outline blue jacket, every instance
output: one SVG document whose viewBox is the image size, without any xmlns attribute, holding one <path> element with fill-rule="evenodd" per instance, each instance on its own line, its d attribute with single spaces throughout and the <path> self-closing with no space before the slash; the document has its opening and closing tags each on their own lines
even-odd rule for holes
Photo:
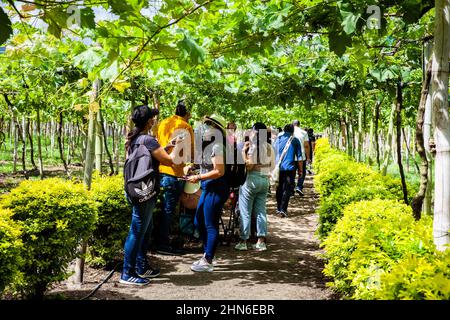
<svg viewBox="0 0 450 320">
<path fill-rule="evenodd" d="M 280 171 L 290 171 L 298 169 L 297 161 L 294 159 L 301 159 L 302 154 L 300 141 L 294 137 L 284 158 L 280 166 Z M 286 144 L 291 136 L 291 134 L 285 133 L 279 135 L 275 143 L 276 159 L 277 164 Z"/>
</svg>

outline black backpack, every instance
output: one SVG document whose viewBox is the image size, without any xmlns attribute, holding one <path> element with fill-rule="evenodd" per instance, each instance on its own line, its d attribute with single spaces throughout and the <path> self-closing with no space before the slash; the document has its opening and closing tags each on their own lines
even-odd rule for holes
<svg viewBox="0 0 450 320">
<path fill-rule="evenodd" d="M 158 189 L 157 186 L 157 172 L 153 169 L 152 162 L 152 158 L 150 153 L 146 146 L 143 144 L 146 136 L 139 136 L 130 147 L 131 152 L 124 164 L 124 177 L 125 191 L 130 200 L 133 204 L 140 204 L 154 198 L 157 194 Z"/>
<path fill-rule="evenodd" d="M 246 166 L 242 158 L 241 151 L 242 150 L 238 150 L 236 141 L 233 146 L 234 155 L 233 164 L 226 164 L 225 171 L 225 175 L 227 179 L 230 188 L 238 188 L 245 183 L 247 174 Z M 232 151 L 231 149 L 227 151 Z"/>
</svg>

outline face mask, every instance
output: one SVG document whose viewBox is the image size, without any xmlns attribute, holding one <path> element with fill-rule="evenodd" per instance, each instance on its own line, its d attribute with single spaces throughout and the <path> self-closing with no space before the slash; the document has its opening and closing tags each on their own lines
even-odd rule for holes
<svg viewBox="0 0 450 320">
<path fill-rule="evenodd" d="M 212 136 L 213 128 L 210 126 L 206 124 L 202 124 L 200 130 L 201 130 L 202 138 L 205 140 L 210 140 L 211 136 Z"/>
</svg>

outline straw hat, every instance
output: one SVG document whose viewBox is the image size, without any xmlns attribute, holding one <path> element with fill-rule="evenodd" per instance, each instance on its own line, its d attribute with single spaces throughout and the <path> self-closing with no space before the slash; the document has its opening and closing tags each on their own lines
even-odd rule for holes
<svg viewBox="0 0 450 320">
<path fill-rule="evenodd" d="M 212 114 L 214 115 L 204 117 L 203 122 L 207 122 L 207 121 L 211 122 L 215 124 L 224 132 L 226 131 L 227 124 L 225 119 L 221 116 L 216 114 Z"/>
</svg>

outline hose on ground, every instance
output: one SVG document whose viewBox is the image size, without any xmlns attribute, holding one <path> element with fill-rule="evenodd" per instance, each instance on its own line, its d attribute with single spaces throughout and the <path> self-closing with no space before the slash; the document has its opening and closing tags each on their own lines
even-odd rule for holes
<svg viewBox="0 0 450 320">
<path fill-rule="evenodd" d="M 92 296 L 99 290 L 101 286 L 109 280 L 117 269 L 117 267 L 121 265 L 123 263 L 118 263 L 113 269 L 98 285 L 86 296 L 79 300 L 86 300 L 90 298 Z"/>
</svg>

